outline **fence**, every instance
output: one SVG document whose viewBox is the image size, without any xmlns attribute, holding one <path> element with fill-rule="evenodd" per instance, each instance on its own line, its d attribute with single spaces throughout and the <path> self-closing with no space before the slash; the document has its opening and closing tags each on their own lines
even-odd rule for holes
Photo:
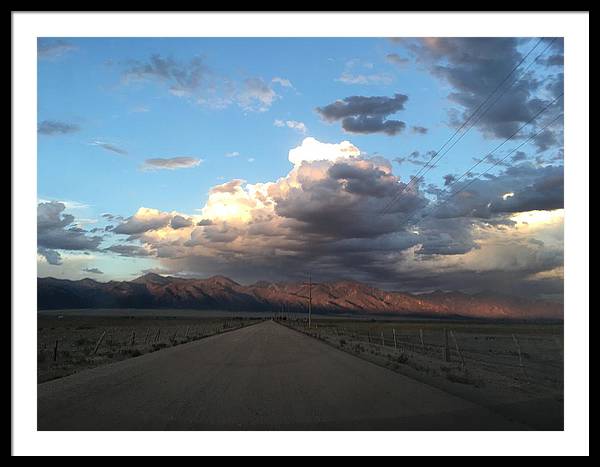
<svg viewBox="0 0 600 467">
<path fill-rule="evenodd" d="M 411 355 L 441 364 L 457 364 L 464 370 L 477 369 L 493 372 L 521 382 L 533 383 L 550 388 L 562 387 L 563 351 L 562 338 L 556 335 L 541 336 L 501 333 L 496 334 L 459 331 L 449 326 L 425 330 L 411 325 L 409 329 L 403 328 L 403 324 L 378 326 L 368 323 L 352 324 L 348 326 L 313 322 L 313 326 L 309 329 L 303 320 L 291 320 L 287 324 L 311 336 L 332 342 L 338 345 L 343 341 L 343 347 L 348 348 L 360 344 L 388 355 Z"/>
</svg>

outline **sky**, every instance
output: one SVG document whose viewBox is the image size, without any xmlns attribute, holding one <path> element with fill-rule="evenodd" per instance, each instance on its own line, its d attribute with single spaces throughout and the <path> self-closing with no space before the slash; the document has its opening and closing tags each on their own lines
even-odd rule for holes
<svg viewBox="0 0 600 467">
<path fill-rule="evenodd" d="M 563 44 L 560 38 L 38 38 L 38 277 L 127 281 L 149 271 L 190 278 L 222 274 L 240 282 L 304 280 L 310 271 L 315 280 L 357 280 L 390 290 L 425 292 L 438 289 L 498 293 L 563 300 Z"/>
</svg>

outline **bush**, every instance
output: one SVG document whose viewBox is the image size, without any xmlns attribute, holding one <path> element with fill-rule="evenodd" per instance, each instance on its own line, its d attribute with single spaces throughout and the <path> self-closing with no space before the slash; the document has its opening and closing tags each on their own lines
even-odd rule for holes
<svg viewBox="0 0 600 467">
<path fill-rule="evenodd" d="M 396 361 L 401 364 L 407 364 L 409 360 L 408 355 L 407 355 L 403 353 L 397 356 Z"/>
</svg>

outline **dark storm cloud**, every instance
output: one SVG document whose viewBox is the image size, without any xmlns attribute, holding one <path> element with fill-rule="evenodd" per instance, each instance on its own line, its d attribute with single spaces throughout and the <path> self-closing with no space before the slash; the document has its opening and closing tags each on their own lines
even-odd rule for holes
<svg viewBox="0 0 600 467">
<path fill-rule="evenodd" d="M 142 247 L 134 245 L 128 244 L 116 244 L 104 249 L 104 251 L 107 251 L 115 253 L 121 256 L 132 257 L 143 257 L 150 256 L 153 254 Z"/>
<path fill-rule="evenodd" d="M 452 184 L 456 180 L 456 176 L 452 174 L 447 174 L 443 176 L 444 182 L 444 186 L 448 186 Z"/>
<path fill-rule="evenodd" d="M 375 168 L 369 171 L 361 169 L 355 165 L 344 162 L 337 162 L 330 167 L 328 171 L 329 177 L 337 181 L 341 180 L 345 180 L 345 190 L 350 193 L 364 196 L 368 196 L 380 198 L 393 195 L 397 190 L 396 184 L 390 182 L 393 178 L 380 169 Z"/>
<path fill-rule="evenodd" d="M 393 97 L 381 96 L 366 97 L 362 96 L 351 96 L 323 107 L 318 107 L 316 110 L 325 121 L 332 122 L 341 121 L 342 127 L 347 132 L 360 134 L 381 133 L 393 136 L 403 131 L 407 125 L 403 122 L 386 118 L 389 116 L 404 109 L 404 105 L 409 96 L 397 93 Z"/>
<path fill-rule="evenodd" d="M 82 251 L 84 250 L 93 251 L 97 249 L 102 240 L 102 236 L 90 236 L 86 230 L 76 227 L 72 225 L 75 220 L 74 216 L 64 213 L 65 207 L 63 203 L 53 201 L 38 204 L 37 224 L 38 252 L 46 258 L 49 264 L 60 264 L 60 254 L 52 250 L 73 250 Z"/>
<path fill-rule="evenodd" d="M 79 125 L 70 123 L 53 120 L 44 120 L 38 124 L 38 133 L 44 135 L 60 135 L 74 133 L 80 131 Z"/>
<path fill-rule="evenodd" d="M 534 139 L 534 143 L 537 147 L 537 152 L 543 152 L 551 148 L 557 147 L 560 143 L 557 136 L 556 132 L 550 129 L 547 129 L 536 135 Z"/>
<path fill-rule="evenodd" d="M 420 255 L 457 255 L 464 254 L 478 247 L 473 237 L 471 226 L 472 222 L 468 219 L 463 218 L 449 219 L 436 219 L 428 218 L 419 224 L 419 229 L 421 248 L 416 252 Z"/>
<path fill-rule="evenodd" d="M 316 180 L 304 181 L 301 188 L 291 188 L 284 198 L 275 197 L 277 215 L 299 222 L 290 225 L 301 236 L 307 233 L 330 238 L 371 238 L 388 233 L 403 230 L 405 222 L 403 214 L 408 215 L 425 206 L 429 202 L 415 189 L 402 190 L 406 187 L 398 179 L 375 164 L 365 165 L 365 160 L 352 162 L 338 162 L 330 166 L 326 178 Z M 380 215 L 381 209 L 394 198 L 398 198 L 390 208 L 389 215 Z"/>
<path fill-rule="evenodd" d="M 211 189 L 210 205 L 237 203 L 239 207 L 250 208 L 248 222 L 237 218 L 206 220 L 197 227 L 189 226 L 175 234 L 168 229 L 163 236 L 140 234 L 137 238 L 145 246 L 129 250 L 129 243 L 120 247 L 124 254 L 156 256 L 169 271 L 200 275 L 223 274 L 240 281 L 253 282 L 258 278 L 276 281 L 301 278 L 302 273 L 309 269 L 315 273 L 315 280 L 355 279 L 390 289 L 407 288 L 413 291 L 426 291 L 436 288 L 479 292 L 486 289 L 560 295 L 560 278 L 539 280 L 532 276 L 562 266 L 562 252 L 559 224 L 545 234 L 545 243 L 517 227 L 510 213 L 531 209 L 553 209 L 562 205 L 562 167 L 544 167 L 525 162 L 516 167 L 503 168 L 498 174 L 480 178 L 465 190 L 465 195 L 452 200 L 439 213 L 429 200 L 433 198 L 445 199 L 448 192 L 434 185 L 407 187 L 391 170 L 390 162 L 380 157 L 369 158 L 362 156 L 331 161 L 301 162 L 289 175 L 256 191 L 235 180 Z M 427 152 L 411 155 L 416 159 L 428 158 Z"/>
<path fill-rule="evenodd" d="M 176 95 L 181 95 L 190 93 L 198 89 L 204 82 L 209 72 L 209 70 L 201 58 L 197 57 L 192 59 L 186 63 L 178 62 L 172 58 L 165 58 L 158 54 L 154 54 L 146 61 L 131 60 L 123 73 L 123 79 L 127 82 L 146 80 L 152 80 L 164 83 L 169 87 L 170 92 Z"/>
<path fill-rule="evenodd" d="M 524 56 L 520 49 L 530 50 L 536 42 L 532 41 L 524 45 L 520 38 L 432 38 L 434 39 L 406 40 L 402 42 L 432 74 L 451 85 L 453 89 L 448 97 L 452 101 L 460 105 L 464 110 L 457 114 L 451 114 L 451 125 L 456 126 L 461 125 L 479 106 L 495 88 L 517 65 Z M 535 50 L 518 71 L 514 72 L 507 83 L 512 83 L 517 76 L 522 78 L 499 99 L 493 98 L 494 105 L 484 114 L 475 118 L 476 126 L 488 137 L 507 138 L 551 101 L 543 92 L 545 82 L 552 83 L 545 86 L 553 86 L 553 96 L 559 95 L 563 87 L 561 75 L 546 67 L 542 72 L 544 76 L 534 72 L 535 66 L 530 68 L 523 75 L 521 70 L 537 57 L 549 43 L 547 38 Z M 558 111 L 563 107 L 560 99 L 551 109 Z M 562 139 L 562 132 L 555 128 L 556 140 Z M 545 115 L 537 120 L 540 126 L 548 119 Z M 547 54 L 553 54 L 555 45 L 548 50 Z M 536 66 L 544 65 L 540 58 Z M 547 115 L 556 115 L 549 111 Z"/>
<path fill-rule="evenodd" d="M 85 272 L 95 274 L 100 274 L 98 275 L 105 274 L 100 269 L 96 268 L 84 268 L 83 267 L 82 272 Z"/>
<path fill-rule="evenodd" d="M 545 174 L 534 182 L 533 184 L 523 189 L 514 192 L 513 196 L 507 198 L 494 201 L 490 208 L 492 212 L 519 212 L 535 210 L 547 210 L 562 209 L 564 206 L 564 176 L 562 171 L 550 170 L 551 171 L 544 170 Z"/>
<path fill-rule="evenodd" d="M 514 163 L 523 161 L 527 159 L 527 155 L 525 152 L 521 151 L 517 151 L 511 158 L 511 161 Z"/>
<path fill-rule="evenodd" d="M 508 213 L 535 210 L 547 210 L 560 209 L 564 207 L 564 181 L 563 166 L 536 167 L 530 164 L 524 163 L 516 167 L 509 167 L 501 174 L 489 179 L 475 179 L 471 181 L 462 181 L 455 185 L 451 191 L 455 196 L 442 196 L 441 203 L 433 209 L 432 215 L 439 218 L 448 218 L 469 216 L 487 219 L 498 213 Z"/>
<path fill-rule="evenodd" d="M 418 275 L 407 273 L 396 274 L 396 282 L 393 283 L 397 289 L 414 292 L 414 291 L 431 292 L 436 290 L 461 291 L 467 293 L 485 293 L 495 295 L 519 296 L 530 299 L 534 298 L 547 299 L 562 301 L 564 285 L 563 279 L 559 277 L 541 280 L 532 280 L 531 276 L 536 273 L 551 270 L 550 263 L 515 271 L 496 270 L 486 271 L 455 271 L 450 274 L 442 272 L 438 273 L 433 272 Z M 562 264 L 558 257 L 555 263 Z"/>
</svg>

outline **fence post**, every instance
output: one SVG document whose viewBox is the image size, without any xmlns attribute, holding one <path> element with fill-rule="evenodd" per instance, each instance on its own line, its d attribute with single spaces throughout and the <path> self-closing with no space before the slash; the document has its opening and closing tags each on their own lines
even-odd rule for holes
<svg viewBox="0 0 600 467">
<path fill-rule="evenodd" d="M 515 334 L 512 334 L 512 337 L 515 344 L 517 348 L 519 360 L 519 365 L 524 375 L 525 375 L 525 369 L 523 364 L 521 348 L 520 343 L 518 339 Z"/>
<path fill-rule="evenodd" d="M 465 362 L 462 354 L 459 347 L 458 342 L 453 332 L 454 331 L 450 331 L 451 336 L 455 344 L 456 349 L 458 354 L 461 361 L 461 366 L 464 371 L 465 366 Z"/>
<path fill-rule="evenodd" d="M 98 349 L 102 342 L 106 334 L 106 331 L 104 331 L 97 342 L 93 351 L 94 356 L 97 353 Z"/>
<path fill-rule="evenodd" d="M 135 343 L 135 331 L 132 331 L 132 332 L 130 340 L 130 344 L 132 347 Z"/>
<path fill-rule="evenodd" d="M 382 346 L 385 347 L 384 331 L 383 333 L 383 331 L 381 332 Z"/>
<path fill-rule="evenodd" d="M 444 328 L 444 337 L 445 341 L 444 350 L 444 360 L 447 362 L 451 362 L 451 358 L 449 348 L 449 339 L 448 332 L 447 328 Z"/>
<path fill-rule="evenodd" d="M 148 342 L 148 340 L 150 332 L 150 328 L 148 328 L 145 336 L 144 343 L 145 344 L 149 343 Z"/>
<path fill-rule="evenodd" d="M 423 353 L 425 353 L 425 347 L 423 334 L 423 330 L 421 328 L 419 331 L 420 336 L 420 340 Z"/>
<path fill-rule="evenodd" d="M 396 351 L 397 349 L 397 345 L 396 332 L 394 327 L 393 332 L 394 348 Z"/>
<path fill-rule="evenodd" d="M 57 362 L 57 357 L 58 345 L 59 341 L 57 340 L 56 339 L 53 354 L 53 361 Z"/>
<path fill-rule="evenodd" d="M 160 327 L 157 331 L 157 333 L 155 335 L 153 343 L 154 342 L 158 342 L 158 341 L 160 337 Z"/>
</svg>

